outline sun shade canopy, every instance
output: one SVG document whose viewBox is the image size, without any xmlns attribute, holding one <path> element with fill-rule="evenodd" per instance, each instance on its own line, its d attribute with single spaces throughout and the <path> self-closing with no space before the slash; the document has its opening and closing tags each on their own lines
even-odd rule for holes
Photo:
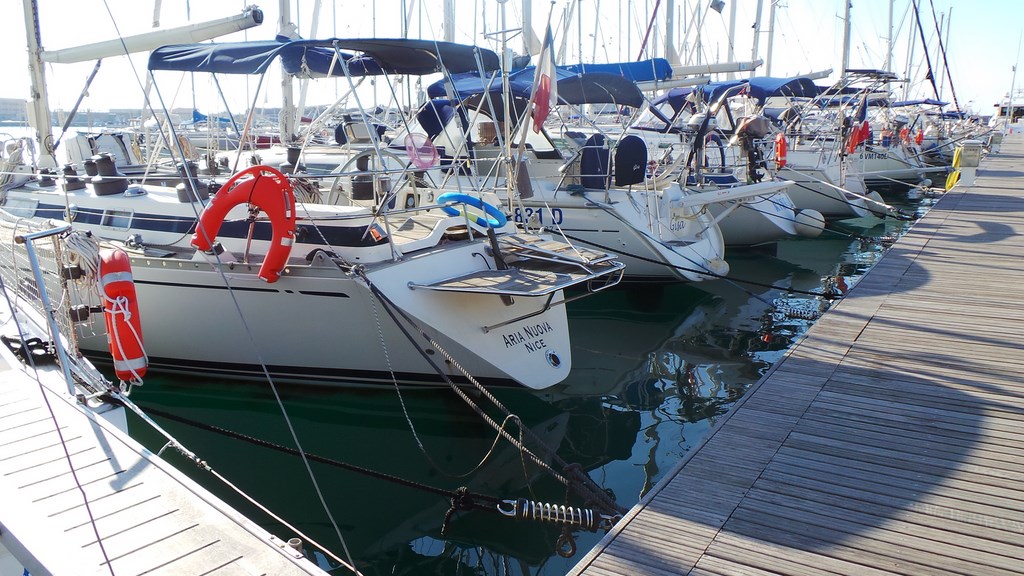
<svg viewBox="0 0 1024 576">
<path fill-rule="evenodd" d="M 152 51 L 149 60 L 148 70 L 164 70 L 229 74 L 263 74 L 275 58 L 279 57 L 286 72 L 293 75 L 311 77 L 344 76 L 343 66 L 335 59 L 338 49 L 353 77 L 386 74 L 423 75 L 445 71 L 452 73 L 498 69 L 499 58 L 493 51 L 473 46 L 452 43 L 413 39 L 350 39 L 288 40 L 280 39 L 270 41 L 182 44 L 164 46 Z"/>
<path fill-rule="evenodd" d="M 610 73 L 577 73 L 566 67 L 556 67 L 557 91 L 560 104 L 613 104 L 636 107 L 642 106 L 644 100 L 642 94 L 634 82 L 618 74 Z M 465 100 L 489 92 L 493 95 L 500 95 L 503 90 L 501 78 L 492 78 L 481 79 L 478 74 L 463 74 L 452 78 L 457 100 Z M 536 68 L 532 66 L 517 71 L 509 75 L 509 91 L 514 98 L 528 99 L 532 93 Z M 449 96 L 445 81 L 441 80 L 429 86 L 427 90 L 428 96 L 432 98 L 443 98 Z"/>
<path fill-rule="evenodd" d="M 808 77 L 797 77 L 784 78 L 776 77 L 754 77 L 749 79 L 712 82 L 702 87 L 703 94 L 705 101 L 712 102 L 717 101 L 719 97 L 727 91 L 742 84 L 747 84 L 746 95 L 763 105 L 766 100 L 773 97 L 798 97 L 813 98 L 818 96 L 821 92 L 821 88 L 814 84 Z"/>
</svg>

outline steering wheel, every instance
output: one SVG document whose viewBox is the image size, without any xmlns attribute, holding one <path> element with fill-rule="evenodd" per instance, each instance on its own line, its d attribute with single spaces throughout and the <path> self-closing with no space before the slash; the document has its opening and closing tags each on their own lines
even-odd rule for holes
<svg viewBox="0 0 1024 576">
<path fill-rule="evenodd" d="M 376 188 L 380 176 L 390 177 L 390 173 L 396 169 L 403 171 L 398 181 L 390 184 L 384 192 L 386 197 L 406 185 L 407 177 L 405 170 L 408 160 L 385 148 L 378 154 L 376 150 L 372 149 L 363 150 L 351 157 L 343 164 L 331 172 L 338 175 L 333 181 L 330 190 L 325 199 L 325 204 L 339 204 L 343 198 L 347 196 L 351 204 L 355 205 L 360 201 L 352 197 L 353 184 L 359 176 L 368 177 L 373 186 L 373 203 L 384 199 L 378 197 Z M 409 208 L 419 206 L 419 198 L 413 194 L 413 206 L 403 206 Z"/>
</svg>

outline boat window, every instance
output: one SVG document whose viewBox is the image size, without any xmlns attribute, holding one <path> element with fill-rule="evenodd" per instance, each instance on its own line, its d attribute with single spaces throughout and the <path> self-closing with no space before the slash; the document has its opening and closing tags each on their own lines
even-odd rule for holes
<svg viewBox="0 0 1024 576">
<path fill-rule="evenodd" d="M 105 210 L 102 218 L 101 225 L 118 228 L 130 228 L 132 212 L 131 211 L 123 210 Z"/>
<path fill-rule="evenodd" d="M 20 217 L 34 217 L 36 212 L 38 201 L 34 199 L 16 198 L 8 198 L 3 205 L 5 210 L 15 216 Z"/>
</svg>

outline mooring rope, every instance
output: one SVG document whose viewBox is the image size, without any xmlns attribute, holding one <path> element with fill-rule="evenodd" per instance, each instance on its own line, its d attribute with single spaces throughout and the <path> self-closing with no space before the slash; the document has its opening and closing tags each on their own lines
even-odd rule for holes
<svg viewBox="0 0 1024 576">
<path fill-rule="evenodd" d="M 418 352 L 458 396 L 465 402 L 486 422 L 514 446 L 555 479 L 576 491 L 587 502 L 600 506 L 606 511 L 622 514 L 626 510 L 615 503 L 607 493 L 599 487 L 587 476 L 572 481 L 566 476 L 558 472 L 526 446 L 517 440 L 481 409 L 437 364 L 421 347 L 415 345 L 415 338 L 408 331 L 405 325 L 411 326 L 436 350 L 472 384 L 475 389 L 505 415 L 512 415 L 510 411 L 451 356 L 444 348 L 373 284 L 362 269 L 357 267 L 352 271 L 365 282 L 368 288 L 384 305 L 385 310 Z M 565 468 L 570 466 L 528 428 L 520 427 L 531 439 L 546 450 L 552 459 L 560 466 Z"/>
</svg>

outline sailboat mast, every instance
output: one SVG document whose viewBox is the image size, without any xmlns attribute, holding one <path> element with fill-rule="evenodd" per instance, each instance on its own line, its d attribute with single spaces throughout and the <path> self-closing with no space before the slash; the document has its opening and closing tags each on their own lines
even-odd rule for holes
<svg viewBox="0 0 1024 576">
<path fill-rule="evenodd" d="M 909 96 L 910 83 L 909 80 L 911 77 L 917 35 L 910 31 L 908 40 L 909 40 L 908 54 L 907 59 L 905 76 L 908 81 L 903 83 L 902 99 L 907 100 Z"/>
<path fill-rule="evenodd" d="M 627 58 L 632 52 L 632 39 L 633 35 L 630 23 L 632 16 L 632 2 L 624 2 L 626 13 L 625 18 L 621 19 L 619 23 L 620 27 L 620 37 L 624 36 L 621 31 L 625 23 L 625 32 L 626 44 L 625 53 Z M 619 53 L 618 57 L 621 61 L 623 58 L 621 42 L 619 44 Z M 621 3 L 620 5 L 620 13 L 621 11 Z"/>
<path fill-rule="evenodd" d="M 454 25 L 455 21 L 455 4 L 454 0 L 445 0 L 443 6 L 443 40 L 447 42 L 455 42 L 455 29 Z"/>
<path fill-rule="evenodd" d="M 295 105 L 293 95 L 291 76 L 284 71 L 282 66 L 281 78 L 282 100 L 279 116 L 279 127 L 281 142 L 287 144 L 293 141 L 295 134 Z M 291 28 L 290 0 L 279 0 L 279 9 L 278 29 L 280 34 L 286 34 Z"/>
<path fill-rule="evenodd" d="M 728 57 L 728 62 L 733 62 L 736 60 L 735 49 L 737 5 L 737 2 L 731 2 L 730 9 L 729 38 L 727 51 Z M 736 78 L 736 74 L 733 72 L 729 72 L 726 76 L 728 80 L 732 80 Z"/>
<path fill-rule="evenodd" d="M 888 26 L 887 47 L 885 61 L 885 66 L 884 70 L 888 72 L 892 72 L 893 35 L 893 25 L 894 21 L 893 17 L 894 3 L 895 0 L 889 0 L 888 21 Z"/>
<path fill-rule="evenodd" d="M 851 24 L 850 18 L 851 4 L 850 0 L 844 0 L 845 7 L 844 26 L 843 46 L 841 74 L 845 74 L 849 67 Z"/>
<path fill-rule="evenodd" d="M 300 81 L 299 100 L 296 109 L 296 121 L 301 124 L 301 119 L 305 114 L 305 105 L 307 97 L 309 85 L 309 78 Z M 312 20 L 309 38 L 318 38 L 318 25 L 320 18 L 319 16 L 322 3 L 322 0 L 315 0 L 312 16 Z"/>
<path fill-rule="evenodd" d="M 24 0 L 23 5 L 29 56 L 29 68 L 31 79 L 31 91 L 28 109 L 30 124 L 35 129 L 35 138 L 40 148 L 38 162 L 39 168 L 56 168 L 57 164 L 54 152 L 50 115 L 43 63 L 41 56 L 42 52 L 37 0 Z"/>
<path fill-rule="evenodd" d="M 758 0 L 755 14 L 754 33 L 752 51 L 751 61 L 756 61 L 758 57 L 759 42 L 761 23 L 761 19 L 763 8 L 763 0 Z M 750 73 L 750 77 L 754 77 L 755 71 L 752 69 Z"/>
<path fill-rule="evenodd" d="M 696 19 L 697 25 L 696 30 L 695 53 L 695 63 L 699 66 L 701 63 L 701 59 L 703 47 L 702 40 L 702 31 L 704 16 L 703 18 L 701 8 L 703 7 L 699 1 L 696 5 L 697 11 Z"/>
<path fill-rule="evenodd" d="M 642 60 L 645 54 L 647 48 L 647 44 L 650 38 L 654 25 L 657 13 L 661 0 L 657 0 L 653 10 L 648 21 L 648 25 L 645 32 L 637 58 L 637 61 Z"/>
<path fill-rule="evenodd" d="M 576 21 L 577 25 L 577 45 L 578 56 L 577 63 L 582 64 L 583 62 L 583 26 L 582 22 L 583 16 L 583 10 L 581 5 L 577 13 Z"/>
<path fill-rule="evenodd" d="M 886 41 L 886 65 L 885 72 L 893 72 L 893 6 L 896 2 L 896 0 L 889 0 L 889 35 Z M 886 81 L 886 94 L 890 93 L 892 90 L 892 82 Z"/>
<path fill-rule="evenodd" d="M 664 50 L 665 58 L 674 66 L 681 64 L 675 44 L 674 34 L 676 25 L 675 22 L 675 13 L 676 9 L 674 0 L 668 0 L 666 4 L 666 19 L 664 39 L 665 39 Z"/>
<path fill-rule="evenodd" d="M 771 0 L 770 3 L 769 15 L 768 38 L 766 60 L 766 66 L 765 75 L 771 77 L 774 33 L 774 27 L 776 11 L 778 0 Z"/>
<path fill-rule="evenodd" d="M 942 58 L 940 65 L 941 67 L 939 86 L 940 90 L 940 95 L 944 93 L 945 86 L 945 81 L 949 75 L 949 72 L 945 56 L 947 52 L 949 44 L 949 38 L 952 10 L 952 5 L 949 9 L 949 13 L 940 17 L 940 21 L 938 33 L 939 41 L 939 54 Z M 945 41 L 942 40 L 942 33 L 943 19 L 945 26 Z"/>
<path fill-rule="evenodd" d="M 533 19 L 532 14 L 532 0 L 522 0 L 521 8 L 523 17 L 523 29 L 522 33 L 523 41 L 523 54 L 528 55 L 538 54 L 540 50 L 540 42 L 536 38 L 533 31 L 532 24 Z M 453 9 L 454 11 L 454 0 L 451 0 Z"/>
</svg>

